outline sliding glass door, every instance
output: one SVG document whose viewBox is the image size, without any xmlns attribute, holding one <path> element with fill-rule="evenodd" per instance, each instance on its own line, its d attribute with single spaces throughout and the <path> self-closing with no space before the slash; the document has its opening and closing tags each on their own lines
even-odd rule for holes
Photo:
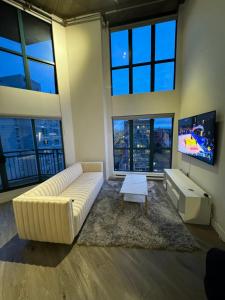
<svg viewBox="0 0 225 300">
<path fill-rule="evenodd" d="M 64 160 L 62 140 L 61 129 L 61 125 L 59 120 L 50 120 L 11 118 L 0 118 L 0 191 L 4 191 L 10 189 L 40 182 L 46 179 L 64 169 Z"/>
<path fill-rule="evenodd" d="M 162 172 L 164 168 L 171 168 L 172 146 L 173 124 L 173 118 L 148 118 L 142 117 L 144 118 L 126 119 L 114 119 L 113 122 L 114 168 L 115 171 L 124 171 L 147 172 Z"/>
</svg>

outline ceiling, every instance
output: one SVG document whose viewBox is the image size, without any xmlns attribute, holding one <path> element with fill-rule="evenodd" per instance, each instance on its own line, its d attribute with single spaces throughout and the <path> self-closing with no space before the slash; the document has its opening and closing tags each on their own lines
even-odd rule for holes
<svg viewBox="0 0 225 300">
<path fill-rule="evenodd" d="M 67 19 L 95 13 L 102 13 L 105 19 L 109 21 L 110 25 L 118 25 L 126 23 L 131 22 L 142 20 L 148 18 L 160 17 L 165 15 L 177 13 L 179 5 L 186 0 L 46 0 L 30 0 L 24 2 L 34 5 L 51 14 L 53 14 L 63 19 Z M 21 2 L 20 0 L 17 2 Z"/>
</svg>

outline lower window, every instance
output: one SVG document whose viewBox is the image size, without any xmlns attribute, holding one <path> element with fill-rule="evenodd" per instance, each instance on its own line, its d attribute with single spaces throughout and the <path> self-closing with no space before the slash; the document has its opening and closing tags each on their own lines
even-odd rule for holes
<svg viewBox="0 0 225 300">
<path fill-rule="evenodd" d="M 114 170 L 117 171 L 153 172 L 163 172 L 164 168 L 171 168 L 172 152 L 173 120 L 173 117 L 168 117 L 146 118 L 143 115 L 143 118 L 133 119 L 113 119 L 113 135 L 114 157 Z"/>
<path fill-rule="evenodd" d="M 4 191 L 10 189 L 36 183 L 41 182 L 56 174 L 65 168 L 63 147 L 61 125 L 61 120 L 9 118 L 0 118 L 0 191 Z"/>
</svg>

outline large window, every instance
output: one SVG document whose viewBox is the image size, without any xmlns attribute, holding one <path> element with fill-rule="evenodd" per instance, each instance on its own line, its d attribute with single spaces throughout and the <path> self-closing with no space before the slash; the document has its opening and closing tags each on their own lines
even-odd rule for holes
<svg viewBox="0 0 225 300">
<path fill-rule="evenodd" d="M 61 128 L 61 122 L 58 120 L 32 119 L 6 118 L 0 118 L 0 190 L 6 190 L 12 188 L 40 182 L 63 170 L 65 166 L 64 161 L 64 157 Z"/>
<path fill-rule="evenodd" d="M 27 13 L 5 3 L 1 1 L 0 6 L 0 85 L 27 89 L 49 93 L 57 93 L 56 74 L 53 48 L 52 33 L 51 25 Z"/>
<path fill-rule="evenodd" d="M 162 172 L 164 168 L 171 168 L 172 146 L 173 124 L 173 117 L 148 118 L 142 117 L 144 118 L 132 119 L 114 119 L 113 122 L 114 158 L 114 171 L 155 172 Z"/>
<path fill-rule="evenodd" d="M 154 92 L 173 90 L 175 87 L 175 73 L 176 51 L 176 20 L 169 20 L 171 21 L 162 22 L 151 25 L 116 31 L 111 30 L 111 69 L 112 95 L 133 94 L 139 93 Z"/>
</svg>

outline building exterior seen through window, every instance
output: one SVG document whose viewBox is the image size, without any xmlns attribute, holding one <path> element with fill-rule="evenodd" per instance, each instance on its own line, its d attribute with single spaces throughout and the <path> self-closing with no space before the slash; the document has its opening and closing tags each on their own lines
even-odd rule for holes
<svg viewBox="0 0 225 300">
<path fill-rule="evenodd" d="M 65 168 L 61 124 L 61 120 L 30 119 L 13 118 L 0 118 L 0 189 L 1 191 L 13 188 L 37 183 L 49 178 Z"/>
<path fill-rule="evenodd" d="M 111 78 L 112 96 L 127 94 L 133 94 L 151 92 L 156 92 L 172 90 L 175 88 L 175 73 L 176 51 L 176 20 L 171 20 L 149 25 L 122 30 L 111 30 L 110 38 L 111 52 Z"/>
<path fill-rule="evenodd" d="M 25 89 L 49 93 L 57 93 L 57 88 L 55 64 L 52 35 L 52 29 L 50 24 L 12 6 L 1 1 L 0 4 L 0 66 L 0 85 Z"/>
<path fill-rule="evenodd" d="M 164 168 L 171 168 L 172 150 L 173 122 L 173 118 L 144 118 L 130 120 L 114 119 L 113 122 L 113 135 L 114 157 L 114 170 L 117 171 L 153 172 L 163 172 Z"/>
</svg>

